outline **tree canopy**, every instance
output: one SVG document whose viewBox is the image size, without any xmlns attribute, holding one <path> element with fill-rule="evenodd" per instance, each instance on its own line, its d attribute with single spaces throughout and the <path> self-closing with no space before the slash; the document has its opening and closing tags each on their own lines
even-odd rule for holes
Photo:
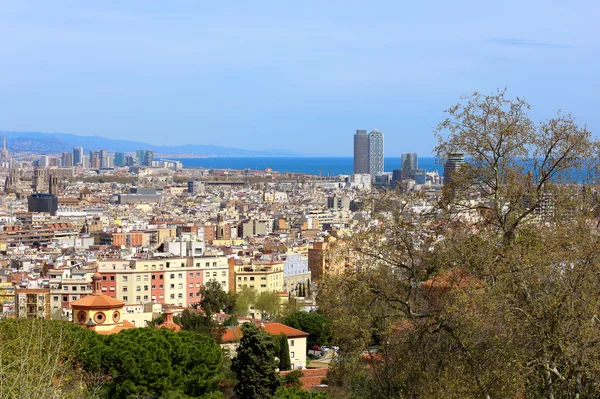
<svg viewBox="0 0 600 399">
<path fill-rule="evenodd" d="M 231 368 L 237 376 L 238 383 L 235 388 L 235 393 L 239 398 L 256 399 L 266 399 L 271 398 L 273 394 L 280 384 L 280 380 L 276 370 L 278 365 L 275 359 L 274 345 L 272 336 L 259 329 L 251 323 L 244 323 L 241 328 L 243 334 L 237 352 L 237 356 L 233 358 Z"/>
<path fill-rule="evenodd" d="M 350 250 L 353 271 L 325 279 L 319 288 L 318 304 L 322 313 L 332 321 L 333 342 L 341 348 L 331 375 L 331 383 L 343 387 L 352 398 L 422 398 L 455 397 L 510 398 L 521 397 L 568 398 L 597 396 L 600 389 L 600 343 L 597 318 L 600 307 L 600 235 L 597 230 L 595 185 L 581 186 L 583 173 L 589 183 L 594 177 L 598 145 L 585 128 L 580 128 L 571 116 L 562 114 L 536 125 L 527 114 L 529 106 L 524 100 L 506 98 L 504 90 L 487 96 L 476 93 L 448 110 L 448 118 L 439 125 L 437 154 L 442 158 L 454 153 L 465 153 L 466 165 L 456 170 L 444 191 L 439 210 L 420 215 L 410 212 L 410 205 L 422 200 L 415 195 L 384 191 L 370 215 L 378 222 L 364 225 L 344 242 Z"/>
<path fill-rule="evenodd" d="M 307 348 L 311 348 L 315 345 L 326 345 L 329 343 L 331 334 L 330 326 L 330 322 L 326 317 L 319 313 L 313 312 L 306 312 L 298 311 L 289 315 L 283 319 L 282 323 L 310 334 L 307 338 Z"/>
</svg>

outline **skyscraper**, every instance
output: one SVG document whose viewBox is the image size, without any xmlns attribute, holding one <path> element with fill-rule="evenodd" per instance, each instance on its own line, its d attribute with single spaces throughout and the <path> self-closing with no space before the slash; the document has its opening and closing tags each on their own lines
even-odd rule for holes
<svg viewBox="0 0 600 399">
<path fill-rule="evenodd" d="M 126 165 L 125 160 L 126 158 L 124 153 L 122 152 L 116 152 L 115 154 L 114 161 L 114 165 L 118 167 L 122 167 Z"/>
<path fill-rule="evenodd" d="M 136 153 L 137 165 L 143 166 L 145 161 L 145 158 L 146 150 L 136 150 Z"/>
<path fill-rule="evenodd" d="M 373 129 L 368 136 L 369 172 L 373 177 L 384 173 L 384 140 L 383 133 L 377 129 Z"/>
<path fill-rule="evenodd" d="M 410 153 L 406 154 L 402 154 L 401 158 L 402 168 L 401 166 L 402 172 L 402 178 L 408 178 L 412 175 L 412 171 L 418 169 L 418 157 L 416 153 Z"/>
<path fill-rule="evenodd" d="M 453 173 L 465 164 L 465 157 L 464 153 L 452 153 L 447 155 L 448 156 L 446 161 L 444 165 L 444 184 L 448 184 L 451 180 L 451 177 Z"/>
<path fill-rule="evenodd" d="M 9 162 L 9 153 L 7 148 L 6 139 L 6 134 L 4 134 L 3 144 L 2 157 L 2 161 L 5 162 Z"/>
<path fill-rule="evenodd" d="M 73 148 L 73 164 L 76 165 L 83 165 L 83 147 L 78 146 Z"/>
<path fill-rule="evenodd" d="M 147 150 L 145 152 L 144 165 L 147 166 L 152 166 L 153 159 L 154 155 L 153 151 Z"/>
<path fill-rule="evenodd" d="M 369 174 L 369 137 L 366 132 L 366 130 L 356 130 L 356 134 L 354 136 L 354 174 Z"/>
</svg>

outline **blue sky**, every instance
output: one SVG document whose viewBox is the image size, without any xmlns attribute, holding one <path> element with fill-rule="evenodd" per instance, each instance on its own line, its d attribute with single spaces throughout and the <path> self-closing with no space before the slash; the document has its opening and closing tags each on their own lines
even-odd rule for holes
<svg viewBox="0 0 600 399">
<path fill-rule="evenodd" d="M 307 154 L 351 156 L 354 130 L 378 128 L 385 133 L 386 156 L 395 156 L 407 151 L 429 156 L 435 143 L 431 130 L 443 117 L 443 110 L 458 101 L 460 95 L 476 91 L 491 92 L 499 87 L 508 87 L 509 94 L 526 98 L 533 106 L 531 114 L 536 120 L 553 116 L 559 108 L 570 113 L 594 132 L 600 131 L 600 23 L 600 2 L 591 1 L 375 1 L 259 1 L 255 2 L 153 1 L 0 1 L 0 130 L 59 132 L 145 141 L 154 144 L 213 144 L 251 149 L 284 148 Z"/>
</svg>

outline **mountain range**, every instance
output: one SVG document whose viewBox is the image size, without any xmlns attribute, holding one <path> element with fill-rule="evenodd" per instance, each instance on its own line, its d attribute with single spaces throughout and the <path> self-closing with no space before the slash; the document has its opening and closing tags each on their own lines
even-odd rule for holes
<svg viewBox="0 0 600 399">
<path fill-rule="evenodd" d="M 20 132 L 8 131 L 0 131 L 0 135 L 6 135 L 8 152 L 25 152 L 50 154 L 73 151 L 73 147 L 79 146 L 83 147 L 85 151 L 102 149 L 117 152 L 133 152 L 141 149 L 154 151 L 158 155 L 171 155 L 206 157 L 223 157 L 227 156 L 234 157 L 269 156 L 294 156 L 299 154 L 288 150 L 270 149 L 257 151 L 231 147 L 192 144 L 176 146 L 158 146 L 136 141 L 111 139 L 98 136 L 82 136 L 64 133 Z"/>
</svg>

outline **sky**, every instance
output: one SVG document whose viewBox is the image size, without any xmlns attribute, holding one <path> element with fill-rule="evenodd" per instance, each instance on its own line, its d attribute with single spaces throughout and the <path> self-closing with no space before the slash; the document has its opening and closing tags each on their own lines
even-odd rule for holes
<svg viewBox="0 0 600 399">
<path fill-rule="evenodd" d="M 240 1 L 218 2 L 169 0 L 165 1 L 14 1 L 0 0 L 0 130 L 57 132 L 136 140 L 158 145 L 213 144 L 254 150 L 279 148 L 292 150 L 304 155 L 352 156 L 354 130 L 379 128 L 384 134 L 386 157 L 412 152 L 429 157 L 436 142 L 432 132 L 444 116 L 443 110 L 458 102 L 461 95 L 507 88 L 509 96 L 525 98 L 532 106 L 530 114 L 535 121 L 553 117 L 559 109 L 574 115 L 579 123 L 600 134 L 600 23 L 600 1 L 412 1 Z"/>
</svg>

